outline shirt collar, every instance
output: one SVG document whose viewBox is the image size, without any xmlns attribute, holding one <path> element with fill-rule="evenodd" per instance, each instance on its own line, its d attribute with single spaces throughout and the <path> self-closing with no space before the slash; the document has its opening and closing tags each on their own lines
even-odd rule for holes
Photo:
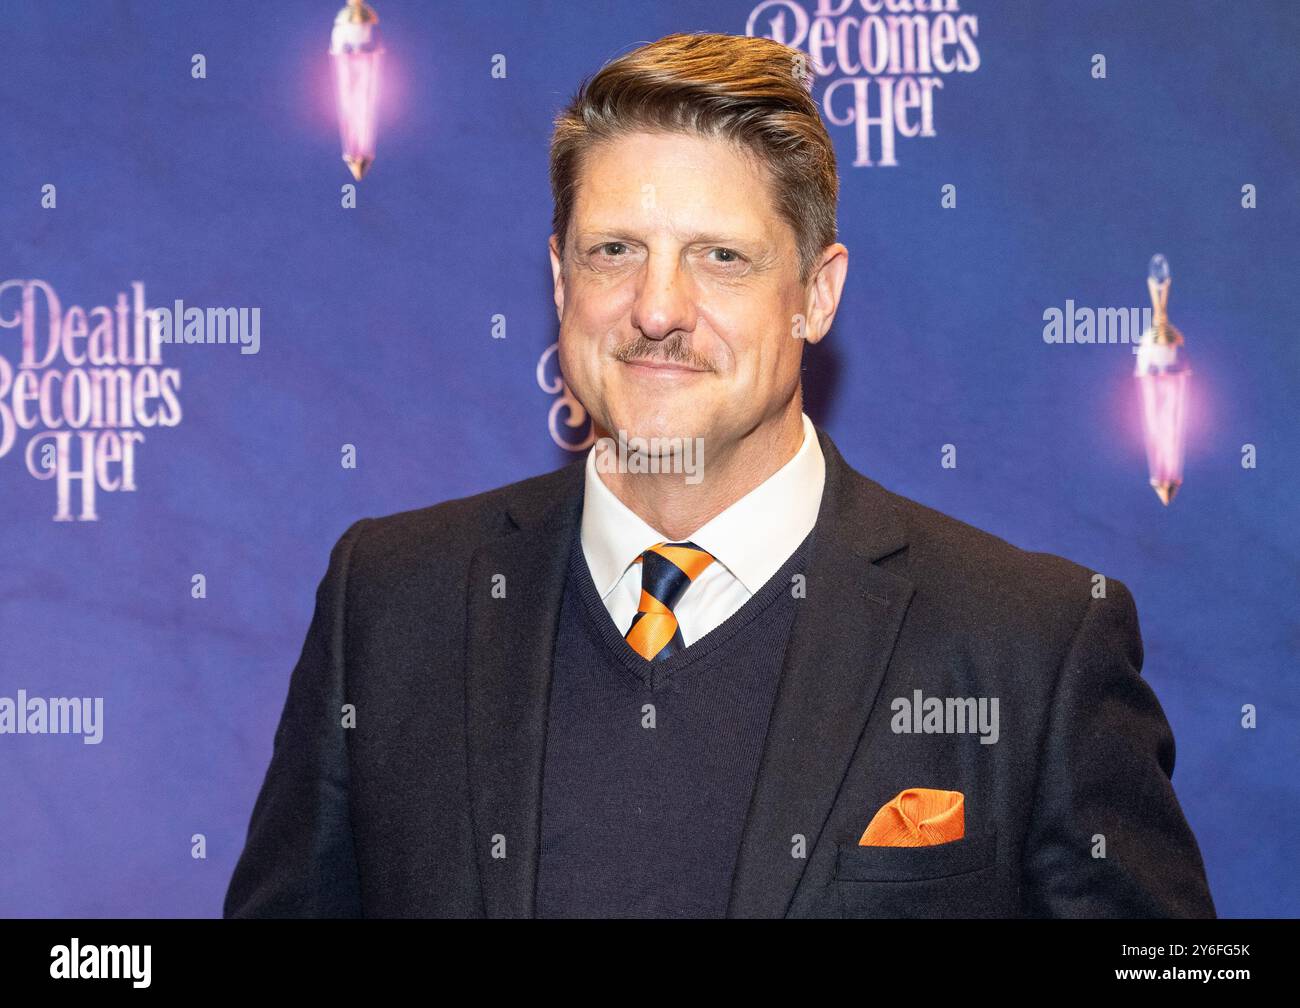
<svg viewBox="0 0 1300 1008">
<path fill-rule="evenodd" d="M 815 525 L 825 480 L 825 464 L 816 431 L 806 412 L 802 416 L 804 436 L 800 449 L 788 462 L 752 491 L 686 537 L 726 566 L 752 595 L 775 574 Z M 581 532 L 583 549 L 594 583 L 604 600 L 641 552 L 669 538 L 656 530 L 632 511 L 604 484 L 597 473 L 594 446 L 587 454 Z"/>
</svg>

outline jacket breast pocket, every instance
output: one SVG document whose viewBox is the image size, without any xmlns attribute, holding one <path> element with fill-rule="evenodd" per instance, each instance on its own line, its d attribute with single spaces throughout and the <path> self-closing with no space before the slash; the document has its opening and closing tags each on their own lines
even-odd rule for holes
<svg viewBox="0 0 1300 1008">
<path fill-rule="evenodd" d="M 997 865 L 997 836 L 991 831 L 943 844 L 915 847 L 867 847 L 837 842 L 834 885 L 844 917 L 967 917 L 1006 916 L 1006 893 Z"/>
</svg>

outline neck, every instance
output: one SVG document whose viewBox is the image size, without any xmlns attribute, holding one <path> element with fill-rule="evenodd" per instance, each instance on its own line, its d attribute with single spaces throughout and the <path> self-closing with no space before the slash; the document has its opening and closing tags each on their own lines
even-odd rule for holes
<svg viewBox="0 0 1300 1008">
<path fill-rule="evenodd" d="M 695 531 L 760 485 L 794 457 L 803 442 L 801 397 L 796 396 L 780 414 L 766 419 L 735 442 L 712 451 L 714 446 L 706 441 L 706 453 L 700 482 L 688 483 L 681 472 L 636 473 L 632 472 L 598 472 L 599 478 L 620 501 L 649 525 L 667 536 L 668 541 L 684 541 Z M 598 428 L 597 436 L 610 436 Z"/>
</svg>

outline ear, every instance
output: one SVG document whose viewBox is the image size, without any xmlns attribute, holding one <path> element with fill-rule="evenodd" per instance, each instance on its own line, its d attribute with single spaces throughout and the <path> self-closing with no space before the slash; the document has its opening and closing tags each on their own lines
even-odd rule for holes
<svg viewBox="0 0 1300 1008">
<path fill-rule="evenodd" d="M 562 264 L 562 256 L 559 242 L 554 234 L 549 237 L 548 247 L 553 277 L 553 293 L 558 319 L 562 321 L 564 306 L 564 280 Z"/>
<path fill-rule="evenodd" d="M 847 274 L 848 250 L 843 244 L 835 243 L 825 249 L 809 280 L 805 299 L 807 324 L 805 336 L 808 343 L 818 343 L 830 328 L 837 311 Z"/>
</svg>

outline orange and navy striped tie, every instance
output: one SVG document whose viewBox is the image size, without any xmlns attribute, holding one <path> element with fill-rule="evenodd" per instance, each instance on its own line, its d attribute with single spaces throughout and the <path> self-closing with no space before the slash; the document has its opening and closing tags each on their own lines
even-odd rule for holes
<svg viewBox="0 0 1300 1008">
<path fill-rule="evenodd" d="M 643 552 L 635 562 L 642 564 L 642 590 L 638 610 L 624 639 L 646 660 L 663 660 L 686 647 L 673 609 L 693 580 L 714 561 L 714 557 L 691 542 L 662 542 Z"/>
</svg>

